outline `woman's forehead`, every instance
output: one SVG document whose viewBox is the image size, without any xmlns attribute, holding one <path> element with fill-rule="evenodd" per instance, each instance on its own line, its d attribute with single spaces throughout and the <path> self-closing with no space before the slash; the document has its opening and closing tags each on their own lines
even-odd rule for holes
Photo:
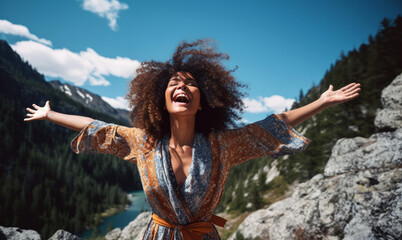
<svg viewBox="0 0 402 240">
<path fill-rule="evenodd" d="M 169 79 L 172 80 L 185 80 L 190 79 L 195 80 L 195 78 L 193 77 L 191 73 L 187 72 L 186 72 L 180 71 L 182 72 L 177 72 Z"/>
</svg>

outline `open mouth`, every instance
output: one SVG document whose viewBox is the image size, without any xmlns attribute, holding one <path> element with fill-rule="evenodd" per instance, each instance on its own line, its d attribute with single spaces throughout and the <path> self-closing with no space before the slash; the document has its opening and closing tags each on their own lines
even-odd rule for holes
<svg viewBox="0 0 402 240">
<path fill-rule="evenodd" d="M 174 102 L 183 103 L 188 103 L 190 102 L 190 98 L 185 94 L 184 93 L 180 93 L 176 95 L 175 95 L 173 99 Z"/>
</svg>

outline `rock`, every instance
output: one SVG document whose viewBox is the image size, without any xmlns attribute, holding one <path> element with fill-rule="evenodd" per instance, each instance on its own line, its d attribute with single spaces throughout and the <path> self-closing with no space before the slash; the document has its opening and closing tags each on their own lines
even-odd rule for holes
<svg viewBox="0 0 402 240">
<path fill-rule="evenodd" d="M 376 133 L 369 138 L 340 139 L 333 148 L 331 156 L 326 166 L 323 174 L 318 174 L 309 181 L 299 184 L 291 197 L 275 203 L 268 208 L 259 210 L 249 215 L 239 226 L 237 230 L 246 238 L 273 239 L 277 240 L 288 239 L 345 239 L 349 240 L 402 239 L 402 126 L 393 131 Z M 402 109 L 402 74 L 390 85 L 398 89 L 386 88 L 383 92 L 383 106 L 393 110 Z M 234 239 L 235 233 L 229 238 Z"/>
<path fill-rule="evenodd" d="M 36 231 L 32 230 L 26 230 L 15 227 L 4 227 L 0 226 L 0 238 L 1 240 L 5 239 L 10 240 L 41 240 L 41 238 L 39 234 Z"/>
<path fill-rule="evenodd" d="M 324 170 L 324 175 L 328 177 L 349 172 L 354 172 L 369 169 L 390 168 L 394 168 L 402 165 L 402 128 L 392 132 L 385 132 L 372 135 L 371 137 L 367 139 L 359 137 L 351 139 L 340 139 L 333 148 L 331 156 Z"/>
<path fill-rule="evenodd" d="M 120 228 L 116 228 L 106 234 L 105 236 L 106 240 L 115 240 L 119 239 L 120 235 L 121 237 L 122 230 Z"/>
<path fill-rule="evenodd" d="M 0 240 L 41 240 L 40 236 L 36 231 L 32 230 L 24 230 L 19 228 L 13 227 L 4 227 L 0 226 Z M 66 231 L 62 230 L 58 230 L 49 240 L 80 240 L 82 239 Z"/>
<path fill-rule="evenodd" d="M 374 240 L 376 239 L 374 235 L 371 230 L 371 227 L 365 223 L 364 219 L 358 218 L 360 217 L 356 217 L 351 220 L 351 221 L 345 228 L 344 230 L 347 236 L 343 239 L 346 240 L 369 240 L 373 239 Z"/>
<path fill-rule="evenodd" d="M 402 179 L 402 170 L 398 168 L 386 169 L 379 168 L 356 172 L 350 172 L 328 177 L 319 174 L 309 181 L 299 185 L 291 197 L 275 203 L 268 208 L 257 211 L 248 216 L 238 229 L 246 238 L 279 239 L 295 239 L 297 232 L 301 233 L 305 239 L 309 239 L 313 236 L 320 238 L 331 236 L 347 239 L 378 239 L 387 235 L 391 239 L 401 239 L 402 235 L 402 187 L 400 183 Z"/>
<path fill-rule="evenodd" d="M 402 73 L 388 86 L 382 91 L 381 101 L 383 105 L 384 109 L 379 112 L 376 116 L 374 124 L 380 130 L 384 129 L 388 130 L 389 129 L 396 129 L 402 127 Z"/>
<path fill-rule="evenodd" d="M 376 115 L 375 122 L 375 126 L 379 129 L 381 130 L 386 129 L 394 129 L 402 127 L 402 110 L 383 109 Z"/>
<path fill-rule="evenodd" d="M 273 225 L 276 219 L 277 219 L 294 204 L 294 199 L 288 197 L 287 199 L 277 202 L 270 206 L 269 210 L 265 209 L 258 210 L 254 212 L 245 219 L 240 225 L 237 230 L 243 234 L 245 238 L 249 238 L 253 239 L 256 238 L 265 239 L 269 239 L 270 233 L 271 228 L 266 227 Z M 234 233 L 228 240 L 235 240 L 235 235 Z M 295 221 L 299 221 L 296 218 Z M 279 228 L 278 231 L 282 231 Z"/>
<path fill-rule="evenodd" d="M 129 223 L 129 225 L 125 227 L 122 231 L 120 237 L 117 239 L 122 240 L 142 240 L 147 227 L 151 218 L 152 214 L 151 212 L 143 212 L 137 216 L 133 221 Z"/>
<path fill-rule="evenodd" d="M 401 74 L 395 78 L 390 85 L 389 85 L 383 89 L 381 99 L 382 104 L 385 109 L 390 109 L 397 110 L 397 109 L 401 110 L 402 108 L 402 74 Z"/>
<path fill-rule="evenodd" d="M 58 230 L 49 240 L 81 240 L 81 238 L 77 237 L 77 236 L 70 233 L 66 231 L 62 230 Z"/>
</svg>

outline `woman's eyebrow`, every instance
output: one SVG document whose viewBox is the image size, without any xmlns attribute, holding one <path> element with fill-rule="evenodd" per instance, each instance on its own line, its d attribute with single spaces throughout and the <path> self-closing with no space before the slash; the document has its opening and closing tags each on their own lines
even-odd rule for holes
<svg viewBox="0 0 402 240">
<path fill-rule="evenodd" d="M 186 80 L 184 81 L 196 81 L 194 78 L 188 77 L 184 79 Z"/>
<path fill-rule="evenodd" d="M 178 77 L 174 77 L 169 80 L 170 81 L 178 81 L 182 79 Z M 184 81 L 195 81 L 196 83 L 196 80 L 192 78 L 185 78 Z"/>
<path fill-rule="evenodd" d="M 173 81 L 179 81 L 180 79 L 175 77 L 168 80 L 170 81 L 168 82 Z"/>
</svg>

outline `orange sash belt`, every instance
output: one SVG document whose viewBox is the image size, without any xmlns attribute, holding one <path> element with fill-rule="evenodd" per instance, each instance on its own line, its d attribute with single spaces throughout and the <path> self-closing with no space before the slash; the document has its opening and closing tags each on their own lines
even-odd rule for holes
<svg viewBox="0 0 402 240">
<path fill-rule="evenodd" d="M 225 224 L 227 220 L 223 218 L 216 215 L 212 215 L 210 222 L 198 222 L 192 223 L 188 225 L 183 226 L 181 225 L 175 225 L 161 218 L 155 214 L 152 214 L 152 219 L 153 217 L 154 222 L 162 226 L 175 229 L 177 227 L 181 233 L 183 238 L 183 240 L 201 240 L 204 234 L 208 233 L 213 231 L 213 224 L 218 225 L 216 226 L 224 227 Z M 174 238 L 174 233 L 173 231 L 171 240 L 172 239 Z"/>
</svg>

